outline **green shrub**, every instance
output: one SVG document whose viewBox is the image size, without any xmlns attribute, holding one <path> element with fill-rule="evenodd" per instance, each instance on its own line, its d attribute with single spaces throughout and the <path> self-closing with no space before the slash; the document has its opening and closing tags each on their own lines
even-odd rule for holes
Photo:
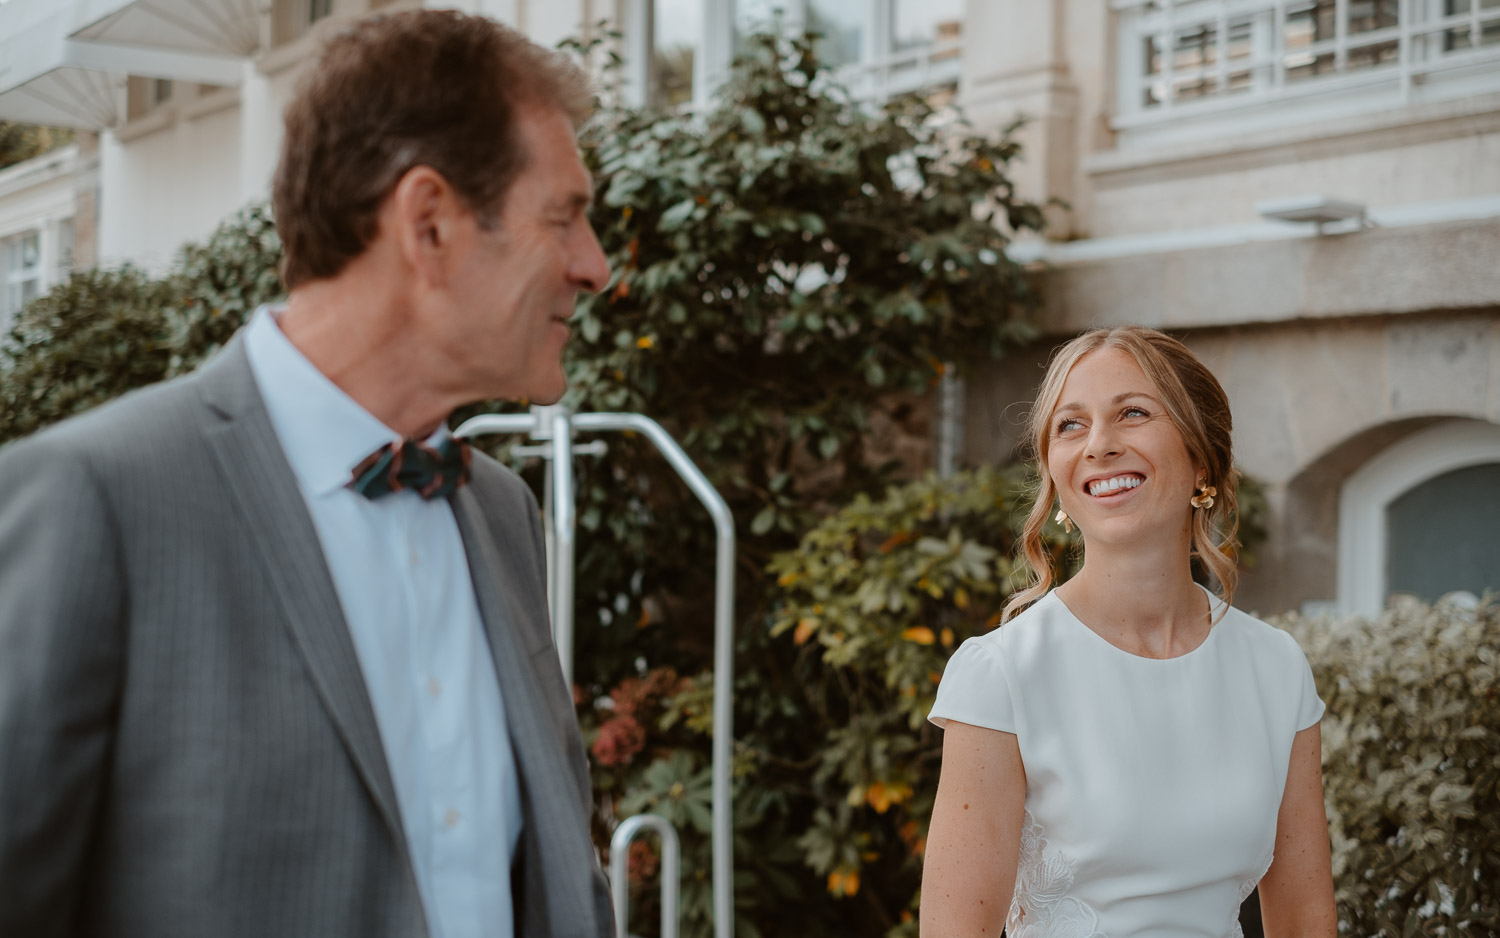
<svg viewBox="0 0 1500 938">
<path fill-rule="evenodd" d="M 866 932 L 914 936 L 922 851 L 936 787 L 943 736 L 926 722 L 946 660 L 964 639 L 994 629 L 1005 599 L 1024 580 L 1025 570 L 1012 559 L 1035 487 L 1023 466 L 978 469 L 943 480 L 932 477 L 890 488 L 879 502 L 862 495 L 809 530 L 797 548 L 778 555 L 770 565 L 784 593 L 771 631 L 799 649 L 796 665 L 807 734 L 817 738 L 809 780 L 817 802 L 812 822 L 797 841 L 807 866 L 838 896 L 864 896 L 882 912 Z M 1047 543 L 1059 568 L 1070 573 L 1077 563 L 1076 537 L 1050 527 Z"/>
<path fill-rule="evenodd" d="M 1423 935 L 1474 936 L 1500 934 L 1500 603 L 1492 597 L 1475 609 L 1451 600 L 1432 606 L 1399 597 L 1378 620 L 1288 616 L 1280 620 L 1307 652 L 1328 711 L 1322 723 L 1324 772 L 1341 932 L 1365 938 Z"/>
<path fill-rule="evenodd" d="M 21 310 L 0 349 L 0 442 L 25 435 L 129 391 L 165 378 L 172 360 L 171 329 L 167 312 L 178 299 L 171 285 L 154 280 L 135 268 L 111 271 L 87 270 L 78 272 Z"/>
<path fill-rule="evenodd" d="M 281 249 L 266 207 L 254 204 L 226 220 L 204 243 L 184 246 L 171 272 L 157 280 L 137 268 L 79 270 L 19 312 L 11 331 L 0 343 L 0 443 L 19 437 L 132 390 L 190 370 L 219 348 L 245 322 L 255 307 L 283 295 L 276 269 Z"/>
<path fill-rule="evenodd" d="M 248 206 L 221 224 L 203 243 L 189 243 L 180 252 L 170 278 L 181 298 L 174 315 L 172 375 L 188 372 L 220 348 L 260 305 L 282 299 L 284 292 L 278 272 L 282 248 L 268 205 L 258 203 Z"/>
<path fill-rule="evenodd" d="M 736 684 L 736 927 L 742 936 L 876 934 L 897 920 L 910 891 L 854 890 L 809 873 L 797 838 L 846 797 L 833 780 L 815 779 L 827 729 L 848 722 L 810 682 L 830 673 L 790 639 L 769 634 L 780 592 L 766 565 L 821 517 L 862 493 L 877 493 L 898 476 L 869 444 L 871 425 L 919 408 L 949 363 L 992 357 L 1031 334 L 1034 297 L 1023 273 L 1004 253 L 1013 233 L 1041 225 L 1041 209 L 1016 195 L 1007 175 L 1019 149 L 1009 134 L 981 135 L 915 97 L 876 107 L 853 101 L 820 67 L 812 40 L 755 39 L 706 111 L 695 114 L 606 109 L 584 136 L 584 156 L 598 183 L 591 218 L 614 271 L 605 291 L 582 299 L 566 360 L 575 410 L 643 411 L 671 431 L 724 496 L 735 516 L 738 541 Z M 652 447 L 624 435 L 610 437 L 606 460 L 579 459 L 576 678 L 603 823 L 638 810 L 656 810 L 682 819 L 684 936 L 708 935 L 707 827 L 693 800 L 707 772 L 714 539 L 708 517 Z M 643 700 L 632 681 L 663 680 L 668 672 L 689 678 L 684 690 Z M 906 723 L 893 698 L 881 709 L 872 696 L 861 711 L 880 726 Z M 648 901 L 631 919 L 643 934 L 651 927 Z M 618 710 L 620 698 L 635 701 L 627 721 Z"/>
</svg>

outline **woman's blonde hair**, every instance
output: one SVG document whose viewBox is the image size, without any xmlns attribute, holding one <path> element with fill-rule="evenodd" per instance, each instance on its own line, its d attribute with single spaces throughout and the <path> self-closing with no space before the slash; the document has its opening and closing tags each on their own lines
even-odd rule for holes
<svg viewBox="0 0 1500 938">
<path fill-rule="evenodd" d="M 1028 420 L 1026 441 L 1036 461 L 1040 481 L 1038 495 L 1023 529 L 1022 548 L 1032 572 L 1032 583 L 1009 599 L 1002 612 L 1001 623 L 1048 592 L 1054 578 L 1050 553 L 1043 548 L 1041 536 L 1058 496 L 1048 468 L 1047 444 L 1051 433 L 1051 419 L 1070 371 L 1083 356 L 1100 349 L 1118 349 L 1130 355 L 1155 386 L 1195 465 L 1206 467 L 1206 484 L 1217 489 L 1211 509 L 1192 509 L 1191 557 L 1197 558 L 1219 584 L 1218 593 L 1227 607 L 1232 602 L 1238 579 L 1236 534 L 1238 526 L 1237 497 L 1238 470 L 1234 466 L 1232 450 L 1232 420 L 1227 396 L 1217 379 L 1180 341 L 1156 330 L 1134 326 L 1089 331 L 1065 344 L 1054 354 Z"/>
</svg>

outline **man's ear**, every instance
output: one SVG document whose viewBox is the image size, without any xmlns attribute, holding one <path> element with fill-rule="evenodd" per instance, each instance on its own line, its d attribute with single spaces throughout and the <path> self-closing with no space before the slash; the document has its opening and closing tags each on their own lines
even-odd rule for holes
<svg viewBox="0 0 1500 938">
<path fill-rule="evenodd" d="M 447 279 L 447 256 L 451 253 L 458 203 L 454 190 L 442 175 L 430 167 L 419 165 L 407 171 L 396 184 L 382 209 L 380 223 L 393 236 L 400 253 L 421 280 L 429 286 L 441 286 Z"/>
</svg>

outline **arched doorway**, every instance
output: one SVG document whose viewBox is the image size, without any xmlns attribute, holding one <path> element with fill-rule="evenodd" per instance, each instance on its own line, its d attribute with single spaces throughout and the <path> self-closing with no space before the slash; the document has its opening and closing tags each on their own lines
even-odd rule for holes
<svg viewBox="0 0 1500 938">
<path fill-rule="evenodd" d="M 1340 612 L 1376 616 L 1392 592 L 1408 592 L 1430 600 L 1456 589 L 1479 593 L 1500 587 L 1500 447 L 1500 425 L 1468 420 L 1441 424 L 1408 436 L 1375 456 L 1349 477 L 1340 490 L 1337 593 Z"/>
</svg>

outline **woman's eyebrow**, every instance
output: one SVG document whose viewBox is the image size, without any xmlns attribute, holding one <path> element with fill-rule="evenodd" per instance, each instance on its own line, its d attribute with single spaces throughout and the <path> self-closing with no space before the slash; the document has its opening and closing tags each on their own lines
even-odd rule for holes
<svg viewBox="0 0 1500 938">
<path fill-rule="evenodd" d="M 1160 401 L 1152 395 L 1145 392 L 1135 391 L 1126 391 L 1114 397 L 1111 404 L 1117 405 L 1132 397 L 1141 397 L 1159 405 Z M 1069 402 L 1060 405 L 1054 410 L 1054 414 L 1072 410 L 1083 410 L 1084 406 L 1077 402 Z"/>
</svg>

